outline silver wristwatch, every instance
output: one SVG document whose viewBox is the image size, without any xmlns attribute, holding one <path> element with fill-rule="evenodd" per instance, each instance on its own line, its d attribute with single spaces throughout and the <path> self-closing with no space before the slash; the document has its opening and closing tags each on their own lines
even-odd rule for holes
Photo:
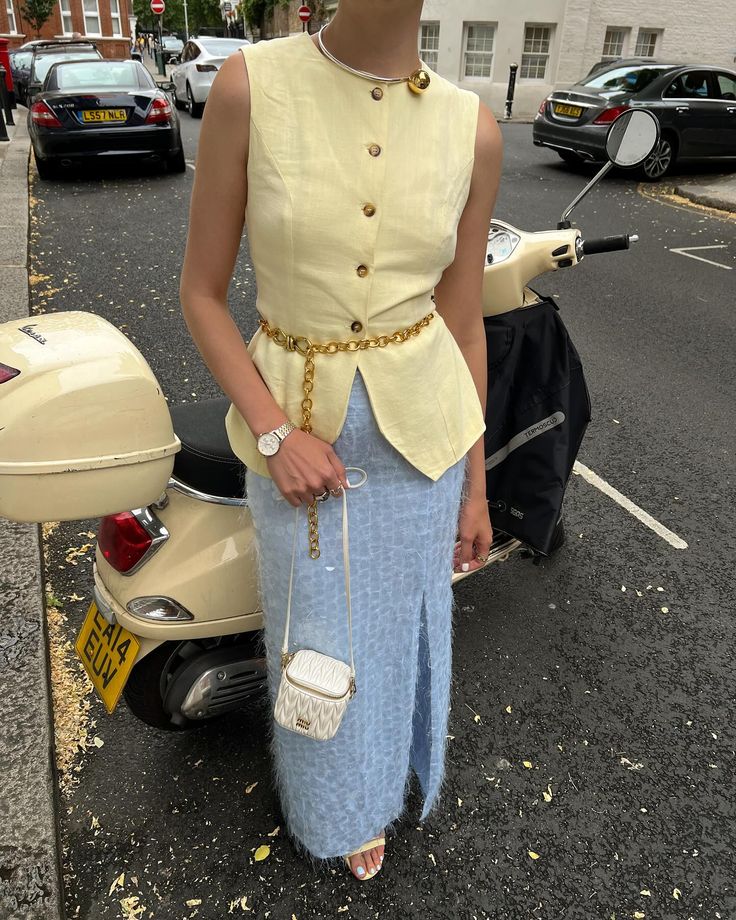
<svg viewBox="0 0 736 920">
<path fill-rule="evenodd" d="M 290 421 L 286 421 L 279 427 L 271 431 L 263 433 L 257 438 L 257 446 L 260 453 L 265 456 L 273 456 L 279 450 L 281 443 L 290 432 L 297 428 Z"/>
</svg>

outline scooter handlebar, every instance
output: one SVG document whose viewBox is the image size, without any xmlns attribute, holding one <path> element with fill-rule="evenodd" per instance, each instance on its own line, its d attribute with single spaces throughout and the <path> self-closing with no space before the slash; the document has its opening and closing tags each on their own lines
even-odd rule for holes
<svg viewBox="0 0 736 920">
<path fill-rule="evenodd" d="M 582 246 L 584 255 L 588 255 L 625 250 L 630 248 L 630 243 L 638 241 L 638 236 L 634 235 L 618 235 L 601 238 L 584 240 Z"/>
</svg>

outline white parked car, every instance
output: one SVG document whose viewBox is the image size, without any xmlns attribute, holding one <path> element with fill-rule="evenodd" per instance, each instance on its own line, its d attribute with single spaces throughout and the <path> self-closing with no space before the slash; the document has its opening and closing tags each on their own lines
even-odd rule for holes
<svg viewBox="0 0 736 920">
<path fill-rule="evenodd" d="M 176 107 L 180 109 L 186 108 L 192 117 L 200 119 L 213 80 L 224 60 L 241 46 L 250 44 L 248 40 L 205 36 L 191 39 L 186 43 L 181 55 L 181 61 L 171 73 L 171 79 L 174 85 L 174 99 Z"/>
</svg>

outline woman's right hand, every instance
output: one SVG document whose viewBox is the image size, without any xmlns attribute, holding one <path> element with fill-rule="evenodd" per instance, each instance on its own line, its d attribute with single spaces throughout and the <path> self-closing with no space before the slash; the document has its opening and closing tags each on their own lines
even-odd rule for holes
<svg viewBox="0 0 736 920">
<path fill-rule="evenodd" d="M 333 449 L 332 445 L 300 429 L 295 429 L 284 438 L 277 453 L 267 458 L 267 463 L 271 476 L 282 495 L 291 505 L 296 507 L 302 504 L 310 505 L 315 497 L 322 494 L 327 490 L 336 491 L 345 487 L 347 480 L 345 468 Z"/>
</svg>

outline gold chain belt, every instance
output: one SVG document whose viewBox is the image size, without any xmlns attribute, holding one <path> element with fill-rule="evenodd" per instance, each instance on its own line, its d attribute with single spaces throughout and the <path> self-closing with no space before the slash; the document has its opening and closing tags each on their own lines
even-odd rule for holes
<svg viewBox="0 0 736 920">
<path fill-rule="evenodd" d="M 428 326 L 435 315 L 434 310 L 410 326 L 389 335 L 381 335 L 359 340 L 333 341 L 324 344 L 312 342 L 309 338 L 302 336 L 292 336 L 278 327 L 274 328 L 262 317 L 258 325 L 273 342 L 288 351 L 295 351 L 305 357 L 303 388 L 304 396 L 301 404 L 302 412 L 302 423 L 300 428 L 310 434 L 312 430 L 311 415 L 313 404 L 311 394 L 314 387 L 315 367 L 314 358 L 315 354 L 335 354 L 339 352 L 354 352 L 371 348 L 381 348 L 394 343 L 401 343 L 419 334 L 424 327 Z M 308 513 L 310 557 L 316 559 L 320 556 L 318 526 L 317 500 L 315 497 L 308 506 Z"/>
</svg>

